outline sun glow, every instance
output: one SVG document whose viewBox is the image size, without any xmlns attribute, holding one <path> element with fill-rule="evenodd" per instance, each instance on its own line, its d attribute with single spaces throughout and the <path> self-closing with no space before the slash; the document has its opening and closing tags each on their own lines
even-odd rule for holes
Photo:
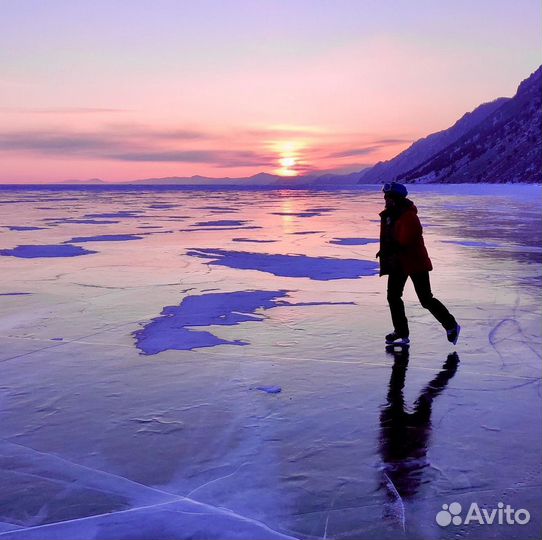
<svg viewBox="0 0 542 540">
<path fill-rule="evenodd" d="M 276 171 L 277 174 L 281 176 L 296 176 L 300 173 L 298 169 L 299 163 L 300 151 L 305 145 L 298 141 L 282 141 L 278 142 L 274 142 L 272 146 L 274 151 L 278 153 L 280 157 L 278 160 L 280 167 Z"/>
<path fill-rule="evenodd" d="M 296 159 L 292 157 L 286 157 L 279 160 L 280 164 L 285 168 L 289 168 L 295 166 L 296 162 Z"/>
</svg>

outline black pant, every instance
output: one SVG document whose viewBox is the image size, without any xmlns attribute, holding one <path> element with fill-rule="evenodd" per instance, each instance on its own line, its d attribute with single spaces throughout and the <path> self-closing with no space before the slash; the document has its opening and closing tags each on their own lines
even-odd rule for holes
<svg viewBox="0 0 542 540">
<path fill-rule="evenodd" d="M 431 289 L 429 277 L 429 272 L 426 271 L 409 275 L 412 281 L 417 295 L 422 307 L 428 309 L 431 313 L 442 325 L 447 330 L 454 328 L 457 324 L 455 319 L 438 299 L 434 298 Z M 391 272 L 388 277 L 387 298 L 389 304 L 394 330 L 398 333 L 400 337 L 409 337 L 409 329 L 402 298 L 404 287 L 409 276 L 402 272 Z"/>
</svg>

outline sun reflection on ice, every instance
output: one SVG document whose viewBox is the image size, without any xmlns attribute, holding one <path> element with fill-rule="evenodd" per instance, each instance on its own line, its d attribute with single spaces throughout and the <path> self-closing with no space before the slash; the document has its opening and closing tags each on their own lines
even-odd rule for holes
<svg viewBox="0 0 542 540">
<path fill-rule="evenodd" d="M 288 198 L 281 201 L 281 214 L 282 228 L 283 234 L 290 234 L 294 229 L 293 224 L 294 219 L 294 215 L 296 211 L 296 203 L 295 199 Z"/>
</svg>

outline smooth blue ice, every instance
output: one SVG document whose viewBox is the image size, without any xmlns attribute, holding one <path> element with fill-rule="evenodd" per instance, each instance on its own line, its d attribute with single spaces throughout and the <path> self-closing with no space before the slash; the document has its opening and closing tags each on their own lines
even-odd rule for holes
<svg viewBox="0 0 542 540">
<path fill-rule="evenodd" d="M 179 232 L 188 232 L 217 231 L 240 230 L 250 230 L 261 229 L 264 227 L 252 225 L 254 226 L 239 226 L 229 227 L 225 226 L 213 227 L 211 226 L 207 227 L 195 228 L 179 229 Z"/>
<path fill-rule="evenodd" d="M 7 227 L 9 230 L 16 231 L 23 231 L 38 230 L 42 230 L 46 229 L 44 227 L 28 226 L 9 226 Z"/>
<path fill-rule="evenodd" d="M 276 240 L 269 239 L 265 239 L 243 238 L 240 237 L 236 238 L 232 238 L 232 241 L 237 242 L 242 242 L 261 243 L 273 243 L 278 241 Z"/>
<path fill-rule="evenodd" d="M 330 244 L 345 245 L 365 245 L 373 243 L 378 243 L 379 241 L 378 239 L 362 238 L 335 238 L 329 241 Z"/>
<path fill-rule="evenodd" d="M 72 257 L 97 253 L 96 251 L 88 250 L 77 246 L 66 244 L 62 244 L 60 245 L 20 245 L 12 249 L 6 249 L 0 250 L 0 255 L 5 256 L 10 256 L 22 258 L 38 258 L 61 257 Z"/>
<path fill-rule="evenodd" d="M 283 211 L 279 211 L 281 212 L 271 212 L 272 215 L 285 216 L 298 217 L 305 218 L 319 216 L 323 213 L 322 212 L 316 211 L 293 212 Z"/>
<path fill-rule="evenodd" d="M 290 277 L 301 277 L 323 281 L 341 279 L 353 279 L 361 277 L 374 275 L 378 273 L 378 266 L 375 262 L 361 259 L 343 259 L 328 257 L 312 257 L 304 255 L 290 255 L 257 253 L 219 249 L 192 249 L 187 251 L 187 255 L 212 260 L 207 264 L 227 266 L 233 268 L 266 272 L 279 276 Z"/>
<path fill-rule="evenodd" d="M 197 207 L 196 209 L 207 210 L 218 212 L 229 213 L 236 212 L 239 210 L 233 207 L 223 206 L 204 205 L 206 206 Z"/>
<path fill-rule="evenodd" d="M 292 302 L 279 300 L 276 305 L 293 306 L 297 307 L 306 306 L 312 306 L 335 305 L 355 305 L 356 303 L 352 301 L 338 301 L 334 302 L 324 301 L 295 302 Z"/>
<path fill-rule="evenodd" d="M 311 212 L 326 213 L 332 212 L 337 209 L 336 208 L 330 207 L 311 207 L 306 209 L 307 212 Z"/>
<path fill-rule="evenodd" d="M 442 243 L 449 243 L 463 246 L 468 247 L 494 248 L 499 247 L 499 244 L 495 243 L 480 241 L 455 240 L 443 240 Z"/>
<path fill-rule="evenodd" d="M 80 224 L 99 225 L 116 224 L 120 222 L 117 220 L 109 220 L 91 219 L 61 218 L 45 218 L 44 221 L 55 224 Z"/>
<path fill-rule="evenodd" d="M 117 212 L 91 213 L 85 215 L 84 218 L 134 218 L 145 217 L 145 214 L 141 212 L 131 211 L 119 211 Z"/>
<path fill-rule="evenodd" d="M 256 386 L 256 390 L 262 391 L 269 394 L 277 394 L 281 393 L 282 389 L 280 386 L 258 386 L 257 388 Z"/>
<path fill-rule="evenodd" d="M 287 291 L 259 291 L 255 290 L 226 293 L 216 293 L 188 296 L 177 306 L 168 306 L 163 309 L 160 316 L 148 323 L 140 330 L 134 332 L 137 347 L 143 354 L 152 355 L 167 350 L 190 350 L 203 347 L 213 347 L 217 345 L 248 345 L 248 341 L 235 340 L 231 341 L 219 338 L 208 331 L 192 330 L 187 327 L 218 325 L 224 326 L 237 325 L 243 322 L 252 321 L 262 321 L 262 316 L 253 315 L 256 309 L 269 309 L 277 306 L 277 299 L 287 296 Z"/>
<path fill-rule="evenodd" d="M 138 235 L 130 234 L 117 234 L 115 235 L 99 235 L 83 237 L 75 237 L 65 242 L 66 243 L 76 243 L 106 241 L 125 241 L 142 239 L 144 237 Z"/>
<path fill-rule="evenodd" d="M 247 223 L 247 220 L 213 220 L 209 221 L 202 221 L 194 223 L 194 227 L 229 227 L 242 226 Z"/>
</svg>

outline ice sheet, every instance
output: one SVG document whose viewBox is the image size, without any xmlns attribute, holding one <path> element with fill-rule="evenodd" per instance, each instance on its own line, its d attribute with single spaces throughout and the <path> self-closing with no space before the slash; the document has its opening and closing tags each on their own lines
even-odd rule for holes
<svg viewBox="0 0 542 540">
<path fill-rule="evenodd" d="M 65 247 L 76 238 L 132 235 L 141 227 L 165 227 L 168 234 L 144 234 L 139 240 L 95 243 L 97 253 L 82 257 L 1 257 L 0 316 L 2 382 L 0 386 L 0 538 L 304 538 L 378 539 L 397 538 L 534 538 L 540 533 L 541 431 L 540 347 L 541 227 L 540 186 L 414 186 L 412 190 L 434 267 L 431 277 L 434 294 L 449 307 L 463 327 L 457 348 L 450 346 L 441 327 L 419 306 L 410 283 L 404 291 L 413 342 L 409 350 L 385 350 L 382 338 L 390 329 L 385 280 L 375 275 L 375 244 L 364 241 L 378 238 L 382 197 L 375 187 L 344 191 L 211 191 L 128 189 L 123 190 L 2 191 L 2 251 L 30 245 L 36 254 L 45 246 Z M 434 521 L 443 504 L 455 502 L 495 508 L 499 501 L 531 511 L 531 522 L 524 526 L 440 526 Z M 229 222 L 233 211 L 239 226 L 195 226 L 214 221 Z M 239 228 L 255 227 L 246 237 L 240 237 Z"/>
</svg>

